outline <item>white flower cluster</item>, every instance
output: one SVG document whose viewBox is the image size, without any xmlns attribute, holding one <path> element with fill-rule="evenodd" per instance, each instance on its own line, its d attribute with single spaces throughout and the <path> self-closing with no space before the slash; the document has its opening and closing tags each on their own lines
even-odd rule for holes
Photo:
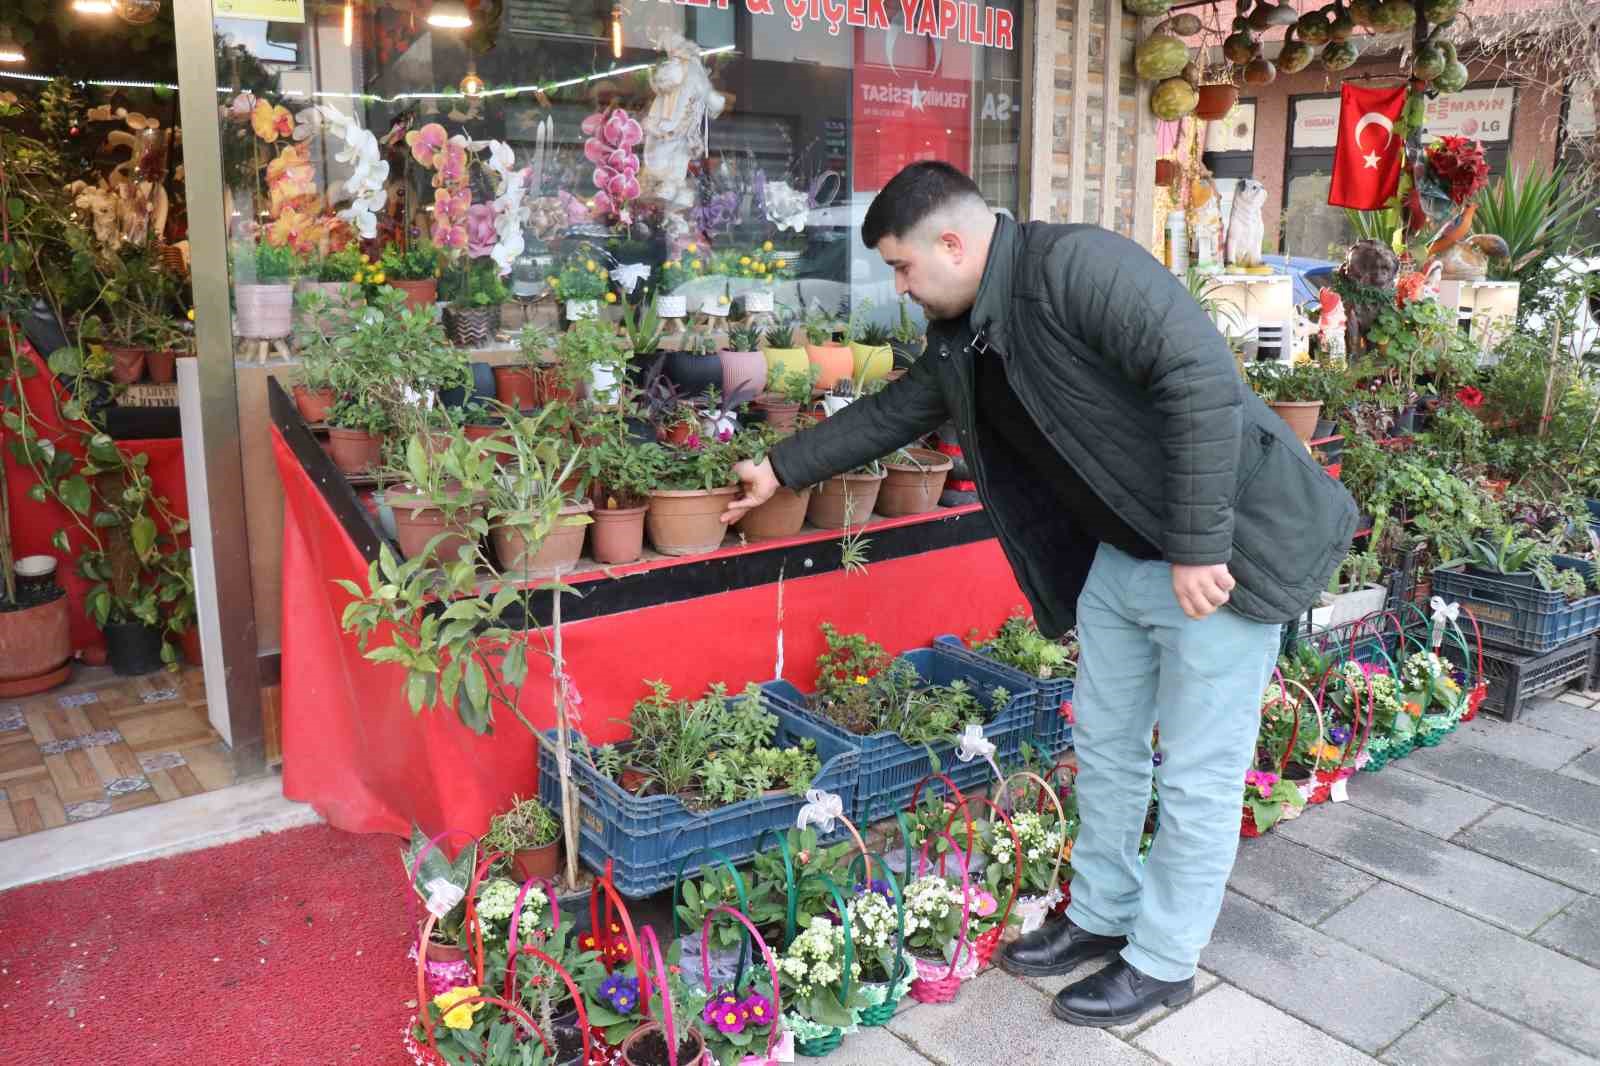
<svg viewBox="0 0 1600 1066">
<path fill-rule="evenodd" d="M 1053 863 L 1064 843 L 1063 834 L 1058 822 L 1052 817 L 1047 825 L 1046 815 L 1035 812 L 1021 812 L 1013 816 L 1012 823 L 1026 862 L 1044 861 Z M 1001 824 L 994 827 L 993 841 L 989 849 L 989 860 L 1003 867 L 1015 863 L 1011 835 Z"/>
<path fill-rule="evenodd" d="M 827 917 L 818 916 L 812 918 L 808 927 L 799 934 L 789 946 L 779 964 L 780 971 L 793 985 L 799 997 L 803 998 L 820 988 L 835 986 L 841 980 L 844 938 L 842 927 L 834 925 Z M 860 965 L 856 962 L 852 968 L 852 979 L 859 977 Z"/>
<path fill-rule="evenodd" d="M 1428 682 L 1437 680 L 1448 675 L 1445 666 L 1437 656 L 1428 652 L 1418 652 L 1411 655 L 1405 660 L 1402 670 L 1402 680 L 1406 688 L 1415 690 L 1424 687 Z"/>
<path fill-rule="evenodd" d="M 853 946 L 857 955 L 871 955 L 893 948 L 896 939 L 897 922 L 894 907 L 879 893 L 870 891 L 861 895 L 849 905 Z M 908 915 L 908 933 L 910 920 Z"/>
<path fill-rule="evenodd" d="M 486 923 L 498 925 L 509 921 L 520 889 L 518 885 L 508 879 L 498 878 L 484 882 L 480 887 L 477 900 L 477 912 L 480 919 Z M 547 902 L 544 891 L 537 886 L 529 892 L 524 900 L 519 922 L 519 939 L 529 938 L 539 930 Z"/>
<path fill-rule="evenodd" d="M 962 908 L 962 893 L 960 888 L 937 874 L 928 874 L 910 882 L 906 888 L 904 896 L 906 915 L 906 934 L 908 938 L 918 931 L 943 924 Z"/>
</svg>

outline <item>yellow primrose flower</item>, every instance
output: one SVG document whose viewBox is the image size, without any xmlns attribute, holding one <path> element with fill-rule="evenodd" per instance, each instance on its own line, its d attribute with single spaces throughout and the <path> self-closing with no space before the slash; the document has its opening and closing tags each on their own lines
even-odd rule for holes
<svg viewBox="0 0 1600 1066">
<path fill-rule="evenodd" d="M 773 244 L 770 240 L 764 242 L 761 249 L 766 252 L 772 252 L 774 247 Z"/>
<path fill-rule="evenodd" d="M 472 1027 L 474 1014 L 485 1005 L 479 1001 L 456 1007 L 457 1002 L 479 996 L 481 992 L 477 986 L 457 986 L 433 998 L 433 1005 L 443 1013 L 443 1021 L 447 1027 L 455 1029 L 467 1029 Z"/>
<path fill-rule="evenodd" d="M 547 276 L 546 280 L 549 285 L 553 287 L 558 285 L 558 281 L 557 277 L 553 276 Z"/>
<path fill-rule="evenodd" d="M 186 318 L 191 322 L 195 321 L 195 312 L 193 307 L 186 312 Z"/>
<path fill-rule="evenodd" d="M 764 273 L 767 269 L 765 265 L 759 262 L 754 265 L 755 272 L 760 273 Z"/>
<path fill-rule="evenodd" d="M 747 266 L 751 264 L 751 258 L 748 256 L 742 256 L 739 260 L 739 264 L 743 266 Z"/>
<path fill-rule="evenodd" d="M 609 280 L 609 271 L 604 269 L 603 269 L 598 272 L 601 278 Z"/>
<path fill-rule="evenodd" d="M 615 303 L 617 299 L 615 292 L 606 292 L 604 295 L 604 301 L 609 304 Z"/>
<path fill-rule="evenodd" d="M 701 261 L 698 259 L 696 259 L 691 262 L 691 268 L 698 270 L 701 268 Z"/>
<path fill-rule="evenodd" d="M 386 275 L 380 271 L 372 277 L 371 281 L 376 284 L 383 284 L 386 280 Z"/>
<path fill-rule="evenodd" d="M 776 260 L 774 266 L 778 269 L 784 269 L 787 265 L 785 260 L 780 258 L 781 259 Z"/>
<path fill-rule="evenodd" d="M 370 263 L 371 261 L 369 256 L 363 253 L 360 257 L 360 261 L 363 263 Z"/>
<path fill-rule="evenodd" d="M 865 686 L 869 681 L 867 676 L 858 674 L 855 678 L 855 684 Z"/>
<path fill-rule="evenodd" d="M 587 260 L 585 265 L 588 272 L 595 272 L 597 269 L 597 265 L 595 261 L 591 260 Z"/>
<path fill-rule="evenodd" d="M 697 245 L 694 243 L 690 243 L 685 246 L 685 250 L 691 253 L 697 252 Z"/>
</svg>

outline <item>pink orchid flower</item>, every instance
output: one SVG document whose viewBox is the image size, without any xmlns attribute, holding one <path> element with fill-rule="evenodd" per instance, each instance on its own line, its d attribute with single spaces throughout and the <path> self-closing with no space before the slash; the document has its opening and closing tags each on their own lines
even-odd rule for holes
<svg viewBox="0 0 1600 1066">
<path fill-rule="evenodd" d="M 468 255 L 475 257 L 486 256 L 492 252 L 497 240 L 497 235 L 495 225 L 496 213 L 492 205 L 479 203 L 468 208 L 466 226 Z"/>
<path fill-rule="evenodd" d="M 466 179 L 467 153 L 465 144 L 453 138 L 444 148 L 439 158 L 436 180 L 436 184 L 454 186 L 462 184 Z"/>
<path fill-rule="evenodd" d="M 613 110 L 604 125 L 604 138 L 609 144 L 626 149 L 642 141 L 642 130 L 639 123 L 620 108 Z"/>
<path fill-rule="evenodd" d="M 411 150 L 414 159 L 420 164 L 426 167 L 433 167 L 438 153 L 443 150 L 448 140 L 447 133 L 443 126 L 437 123 L 428 123 L 418 130 L 409 131 L 406 135 L 406 141 Z"/>
</svg>

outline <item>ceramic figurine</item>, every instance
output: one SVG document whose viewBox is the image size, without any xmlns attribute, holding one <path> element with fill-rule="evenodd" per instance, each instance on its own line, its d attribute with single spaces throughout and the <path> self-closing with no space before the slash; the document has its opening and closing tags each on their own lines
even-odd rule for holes
<svg viewBox="0 0 1600 1066">
<path fill-rule="evenodd" d="M 1228 227 L 1226 255 L 1229 266 L 1252 268 L 1262 266 L 1261 252 L 1264 236 L 1262 209 L 1268 196 L 1265 187 L 1253 179 L 1244 179 L 1234 192 Z"/>
</svg>

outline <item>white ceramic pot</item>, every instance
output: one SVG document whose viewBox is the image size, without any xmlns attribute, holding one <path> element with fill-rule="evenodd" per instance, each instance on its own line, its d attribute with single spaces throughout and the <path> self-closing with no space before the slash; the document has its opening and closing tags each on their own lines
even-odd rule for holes
<svg viewBox="0 0 1600 1066">
<path fill-rule="evenodd" d="M 687 298 L 679 293 L 670 295 L 660 295 L 657 299 L 657 313 L 660 318 L 682 318 L 687 316 Z"/>
<path fill-rule="evenodd" d="M 769 313 L 773 311 L 775 306 L 774 295 L 770 287 L 761 286 L 747 291 L 743 297 L 745 311 L 750 314 L 759 313 Z"/>
<path fill-rule="evenodd" d="M 279 284 L 239 284 L 236 288 L 235 334 L 240 338 L 269 340 L 287 337 L 292 333 L 293 283 L 286 282 Z"/>
</svg>

